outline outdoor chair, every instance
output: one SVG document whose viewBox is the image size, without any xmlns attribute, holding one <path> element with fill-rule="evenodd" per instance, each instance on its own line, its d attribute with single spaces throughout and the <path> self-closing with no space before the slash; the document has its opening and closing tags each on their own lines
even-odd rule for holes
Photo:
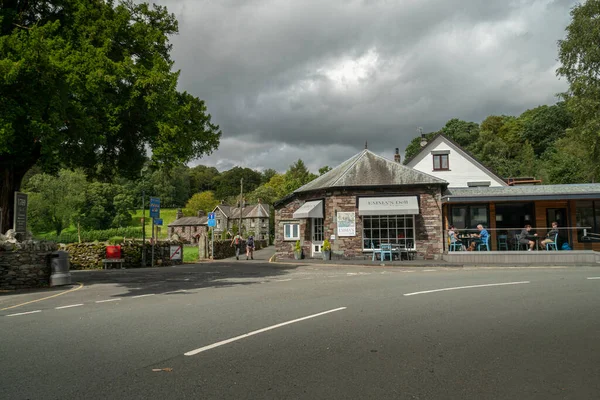
<svg viewBox="0 0 600 400">
<path fill-rule="evenodd" d="M 462 242 L 456 241 L 455 242 L 451 242 L 449 246 L 449 251 L 461 251 L 462 249 Z"/>
<path fill-rule="evenodd" d="M 380 246 L 381 250 L 381 259 L 383 262 L 386 258 L 386 254 L 387 256 L 389 253 L 390 260 L 391 262 L 393 258 L 392 253 L 392 248 L 391 244 L 387 243 L 389 244 L 381 244 Z"/>
<path fill-rule="evenodd" d="M 558 234 L 557 233 L 554 237 L 554 241 L 546 244 L 546 250 L 550 250 L 553 249 L 556 251 L 558 250 L 557 245 Z"/>
<path fill-rule="evenodd" d="M 491 236 L 488 236 L 485 243 L 482 242 L 477 245 L 477 250 L 480 251 L 483 249 L 481 248 L 485 248 L 485 251 L 490 251 L 489 245 L 490 237 Z"/>
<path fill-rule="evenodd" d="M 509 250 L 508 243 L 508 236 L 506 235 L 498 235 L 498 249 L 499 251 L 504 250 Z"/>
<path fill-rule="evenodd" d="M 379 258 L 382 259 L 381 254 L 381 249 L 376 249 L 373 242 L 371 242 L 372 256 L 372 261 L 374 261 L 377 259 L 376 256 L 378 254 L 379 254 Z"/>
</svg>

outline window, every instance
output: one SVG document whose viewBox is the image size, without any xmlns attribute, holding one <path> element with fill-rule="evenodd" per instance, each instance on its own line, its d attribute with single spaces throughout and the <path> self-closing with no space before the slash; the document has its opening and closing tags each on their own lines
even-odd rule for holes
<svg viewBox="0 0 600 400">
<path fill-rule="evenodd" d="M 289 224 L 284 224 L 284 240 L 300 240 L 299 224 L 295 223 L 291 223 Z"/>
<path fill-rule="evenodd" d="M 582 228 L 588 228 L 586 233 L 600 233 L 600 201 L 577 201 L 576 206 L 576 226 Z M 581 241 L 583 234 L 583 229 L 578 229 L 577 231 L 578 241 Z"/>
<path fill-rule="evenodd" d="M 198 228 L 197 226 L 194 226 L 194 230 L 193 228 L 194 233 L 196 233 Z"/>
<path fill-rule="evenodd" d="M 313 235 L 312 240 L 316 242 L 322 242 L 324 239 L 324 227 L 323 218 L 314 218 L 313 221 Z"/>
<path fill-rule="evenodd" d="M 391 215 L 389 216 L 363 216 L 363 248 L 367 250 L 371 249 L 371 243 L 375 248 L 379 248 L 380 243 L 389 243 L 398 244 L 411 249 L 415 249 L 415 240 L 414 215 Z"/>
<path fill-rule="evenodd" d="M 221 219 L 217 219 L 217 228 L 220 228 L 221 226 Z"/>
<path fill-rule="evenodd" d="M 473 205 L 471 206 L 451 206 L 450 212 L 451 220 L 449 221 L 450 225 L 454 225 L 459 230 L 468 229 L 475 230 L 478 224 L 482 224 L 485 228 L 489 227 L 488 214 L 488 205 Z"/>
<path fill-rule="evenodd" d="M 448 154 L 434 154 L 433 157 L 433 170 L 449 170 L 449 163 Z"/>
<path fill-rule="evenodd" d="M 252 219 L 250 221 L 250 227 L 253 228 L 255 227 L 255 221 L 256 220 Z"/>
</svg>

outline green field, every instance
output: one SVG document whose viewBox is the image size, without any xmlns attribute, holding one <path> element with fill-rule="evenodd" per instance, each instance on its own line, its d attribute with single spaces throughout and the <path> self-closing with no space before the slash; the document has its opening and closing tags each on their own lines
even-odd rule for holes
<svg viewBox="0 0 600 400">
<path fill-rule="evenodd" d="M 163 221 L 163 226 L 158 228 L 158 237 L 162 239 L 166 239 L 168 234 L 167 225 L 176 220 L 177 209 L 160 209 L 160 216 Z M 130 226 L 139 227 L 140 231 L 141 229 L 142 210 L 136 210 L 133 214 L 132 221 Z M 149 217 L 149 210 L 145 209 L 146 221 L 146 233 L 147 237 L 151 237 L 151 220 Z"/>
</svg>

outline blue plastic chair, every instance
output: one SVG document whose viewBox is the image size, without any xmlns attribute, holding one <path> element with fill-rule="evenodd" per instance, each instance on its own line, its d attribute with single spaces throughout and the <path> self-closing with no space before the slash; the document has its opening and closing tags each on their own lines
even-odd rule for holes
<svg viewBox="0 0 600 400">
<path fill-rule="evenodd" d="M 506 235 L 498 235 L 498 250 L 503 250 L 503 249 L 508 251 L 508 236 Z"/>
<path fill-rule="evenodd" d="M 391 244 L 382 244 L 380 245 L 381 251 L 381 259 L 383 262 L 386 258 L 386 254 L 387 256 L 389 253 L 390 261 L 392 261 L 392 248 Z"/>
<path fill-rule="evenodd" d="M 371 240 L 372 257 L 372 261 L 375 261 L 376 259 L 376 254 L 379 254 L 381 260 L 381 249 L 376 249 L 374 246 L 373 240 L 372 242 Z"/>
<path fill-rule="evenodd" d="M 477 245 L 477 250 L 480 251 L 481 251 L 482 247 L 485 247 L 485 250 L 488 251 L 490 250 L 489 247 L 490 236 L 488 234 L 488 236 L 485 243 L 482 242 Z"/>
<path fill-rule="evenodd" d="M 456 242 L 451 242 L 449 246 L 449 251 L 462 251 L 462 242 L 458 241 L 454 241 Z"/>
<path fill-rule="evenodd" d="M 556 252 L 558 250 L 557 245 L 557 241 L 558 235 L 557 233 L 554 237 L 554 241 L 546 244 L 546 250 L 551 250 L 552 248 L 553 247 Z"/>
</svg>

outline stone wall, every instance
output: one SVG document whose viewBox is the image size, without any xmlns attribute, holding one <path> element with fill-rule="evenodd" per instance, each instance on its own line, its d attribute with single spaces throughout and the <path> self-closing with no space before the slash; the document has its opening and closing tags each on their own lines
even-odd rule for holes
<svg viewBox="0 0 600 400">
<path fill-rule="evenodd" d="M 283 223 L 298 223 L 300 227 L 300 243 L 306 258 L 311 256 L 311 234 L 310 219 L 293 219 L 293 213 L 306 201 L 323 199 L 325 204 L 324 225 L 324 238 L 329 239 L 332 235 L 336 235 L 336 240 L 330 240 L 332 251 L 337 252 L 343 252 L 344 258 L 357 259 L 364 259 L 367 253 L 363 253 L 362 240 L 363 221 L 358 214 L 357 196 L 377 195 L 382 196 L 397 196 L 418 195 L 420 200 L 420 214 L 415 216 L 415 245 L 417 253 L 417 258 L 439 260 L 443 252 L 443 241 L 441 195 L 441 190 L 439 186 L 415 186 L 402 188 L 401 192 L 396 188 L 393 192 L 389 189 L 369 190 L 326 190 L 305 194 L 301 194 L 284 204 L 279 205 L 275 212 L 275 238 L 276 254 L 278 259 L 292 259 L 294 255 L 295 240 L 283 241 Z M 336 212 L 356 212 L 356 236 L 350 237 L 337 237 L 337 223 Z"/>
<path fill-rule="evenodd" d="M 106 255 L 106 243 L 74 243 L 64 246 L 64 250 L 68 252 L 71 266 L 71 270 L 94 269 L 102 269 L 103 265 L 102 261 Z M 129 268 L 138 268 L 142 267 L 141 263 L 142 245 L 141 241 L 127 241 L 121 244 L 121 257 L 125 260 L 124 267 Z M 154 258 L 155 262 L 155 266 L 166 266 L 180 264 L 183 262 L 183 253 L 182 260 L 170 260 L 170 246 L 182 245 L 182 242 L 170 241 L 158 241 L 155 246 Z M 152 246 L 146 242 L 146 266 L 151 267 L 151 256 Z"/>
<path fill-rule="evenodd" d="M 214 240 L 214 259 L 223 259 L 235 256 L 235 247 L 231 245 L 231 240 L 222 241 L 220 240 Z M 259 250 L 263 248 L 267 247 L 269 241 L 265 240 L 255 240 L 255 250 Z M 246 249 L 245 240 L 242 244 L 242 251 L 239 253 L 245 255 Z"/>
<path fill-rule="evenodd" d="M 6 243 L 0 250 L 0 289 L 16 289 L 48 286 L 51 272 L 49 262 L 49 256 L 53 251 L 57 250 L 57 246 L 51 242 L 41 242 L 29 240 L 15 244 Z"/>
</svg>

